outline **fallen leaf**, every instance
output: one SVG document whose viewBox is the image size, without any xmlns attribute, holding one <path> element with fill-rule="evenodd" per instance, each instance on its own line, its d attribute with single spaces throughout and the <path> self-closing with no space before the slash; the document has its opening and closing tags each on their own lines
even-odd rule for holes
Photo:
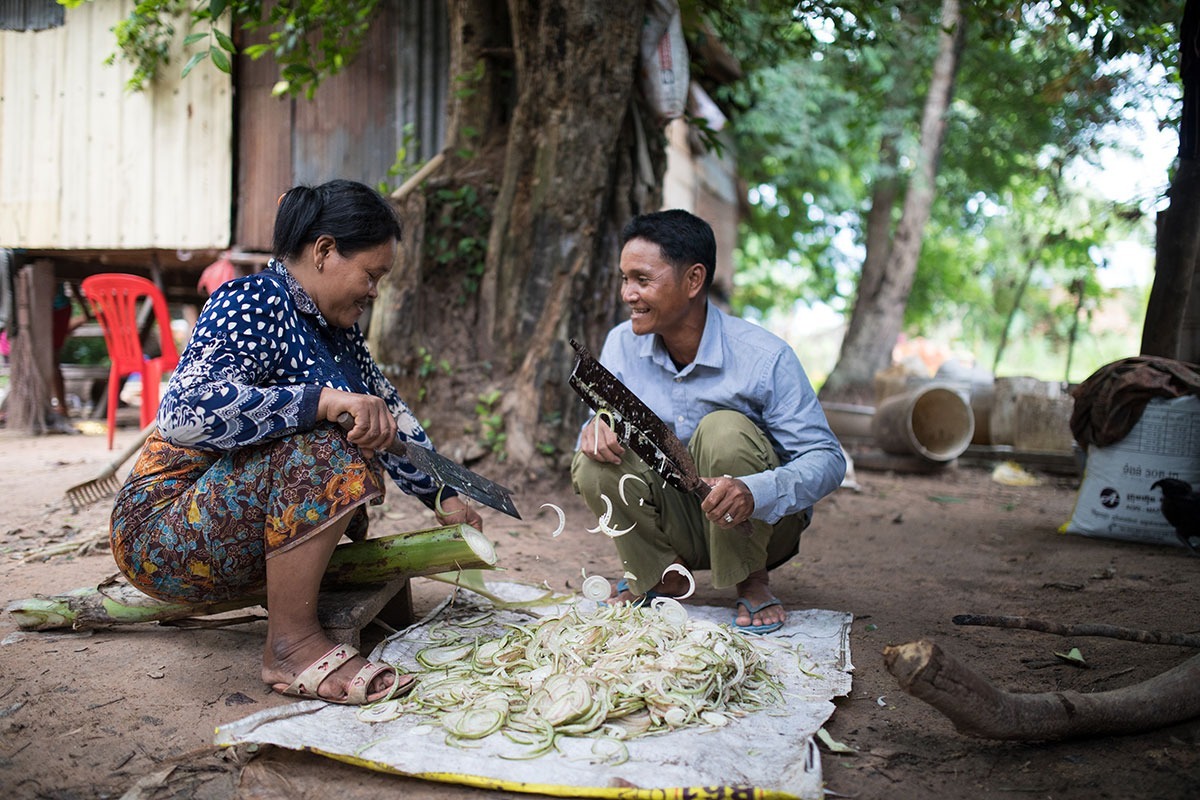
<svg viewBox="0 0 1200 800">
<path fill-rule="evenodd" d="M 1079 648 L 1075 647 L 1066 653 L 1054 652 L 1056 657 L 1066 662 L 1077 666 L 1084 667 L 1088 666 Z"/>
<path fill-rule="evenodd" d="M 850 747 L 833 739 L 829 733 L 823 727 L 817 730 L 817 738 L 833 753 L 856 755 L 857 751 Z"/>
</svg>

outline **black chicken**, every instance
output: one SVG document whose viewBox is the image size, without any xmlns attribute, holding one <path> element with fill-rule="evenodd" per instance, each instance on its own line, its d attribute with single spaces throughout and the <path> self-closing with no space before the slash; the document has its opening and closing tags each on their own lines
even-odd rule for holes
<svg viewBox="0 0 1200 800">
<path fill-rule="evenodd" d="M 1200 555 L 1200 492 L 1193 491 L 1191 485 L 1184 481 L 1172 478 L 1163 478 L 1152 484 L 1151 489 L 1160 488 L 1163 495 L 1161 510 L 1164 517 L 1175 529 L 1179 539 L 1193 554 Z"/>
</svg>

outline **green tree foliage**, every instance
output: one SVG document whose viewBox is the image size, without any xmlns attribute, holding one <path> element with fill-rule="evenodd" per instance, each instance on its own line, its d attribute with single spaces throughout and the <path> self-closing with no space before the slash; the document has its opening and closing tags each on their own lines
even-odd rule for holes
<svg viewBox="0 0 1200 800">
<path fill-rule="evenodd" d="M 304 94 L 311 98 L 322 80 L 338 73 L 357 53 L 379 0 L 345 0 L 341 2 L 286 0 L 267 5 L 261 0 L 210 0 L 196 4 L 185 0 L 140 0 L 126 18 L 113 28 L 118 50 L 107 60 L 112 64 L 118 57 L 132 64 L 135 69 L 126 87 L 135 92 L 145 89 L 169 63 L 177 28 L 187 31 L 182 40 L 184 51 L 191 54 L 181 71 L 184 76 L 206 58 L 223 72 L 231 72 L 231 57 L 239 51 L 228 31 L 267 31 L 267 41 L 245 47 L 245 55 L 257 59 L 269 54 L 280 67 L 280 79 L 273 90 L 275 94 Z M 69 9 L 89 0 L 57 0 Z"/>
<path fill-rule="evenodd" d="M 880 188 L 894 182 L 900 197 L 914 156 L 921 107 L 935 46 L 937 0 L 753 0 L 684 0 L 681 4 L 693 44 L 714 33 L 739 61 L 744 79 L 706 85 L 733 118 L 740 172 L 750 186 L 750 212 L 741 234 L 735 306 L 762 310 L 820 298 L 846 310 L 853 302 L 867 219 Z M 1160 65 L 1174 74 L 1177 3 L 1166 0 L 1126 0 L 1005 3 L 981 0 L 966 5 L 968 32 L 942 155 L 935 206 L 905 320 L 912 326 L 997 302 L 989 313 L 1000 321 L 1014 316 L 1000 302 L 1013 275 L 1051 275 L 1063 264 L 1088 273 L 1079 285 L 1094 286 L 1092 248 L 1129 210 L 1092 205 L 1090 227 L 1064 225 L 1048 250 L 1049 232 L 1011 228 L 1052 204 L 1072 205 L 1064 167 L 1103 146 L 1098 133 L 1150 95 L 1127 66 L 1129 57 Z M 228 72 L 242 34 L 261 30 L 267 41 L 244 46 L 246 56 L 271 56 L 282 70 L 275 92 L 312 95 L 323 78 L 337 73 L 355 55 L 379 0 L 338 3 L 294 0 L 265 5 L 259 0 L 142 0 L 116 29 L 118 56 L 136 65 L 130 88 L 142 88 L 166 67 L 175 37 L 183 36 L 187 72 L 203 59 Z M 1035 302 L 1039 281 L 1030 276 L 1020 302 Z M 977 331 L 1000 335 L 995 321 Z M 70 7 L 85 0 L 59 0 Z"/>
<path fill-rule="evenodd" d="M 909 322 L 917 329 L 922 321 L 957 320 L 956 338 L 975 352 L 994 352 L 991 368 L 999 369 L 1010 343 L 1023 336 L 1039 336 L 1059 350 L 1068 350 L 1080 335 L 1073 321 L 1096 311 L 1109 297 L 1099 281 L 1098 271 L 1106 266 L 1098 253 L 1112 237 L 1129 235 L 1134 223 L 1129 216 L 1116 215 L 1105 203 L 1076 194 L 1068 199 L 1048 196 L 1046 189 L 1033 183 L 1014 181 L 997 204 L 981 195 L 966 205 L 965 210 L 947 227 L 931 225 L 922 262 L 923 278 L 914 288 L 907 311 Z M 938 213 L 934 220 L 944 220 L 950 215 Z"/>
<path fill-rule="evenodd" d="M 751 186 L 751 213 L 744 232 L 738 303 L 761 308 L 801 298 L 850 303 L 871 190 L 881 180 L 902 176 L 906 154 L 911 152 L 931 47 L 930 25 L 931 3 L 861 4 L 801 3 L 804 14 L 795 24 L 805 32 L 792 60 L 761 70 L 727 93 L 734 106 L 747 109 L 736 121 L 739 167 Z M 1126 112 L 1116 88 L 1130 85 L 1135 76 L 1097 57 L 1095 51 L 1120 54 L 1121 30 L 1095 37 L 1098 21 L 1081 14 L 1057 16 L 1043 6 L 998 13 L 977 4 L 948 122 L 932 235 L 949 238 L 923 256 L 914 291 L 913 321 L 923 319 L 935 286 L 950 288 L 934 261 L 963 246 L 958 262 L 967 263 L 983 220 L 966 229 L 967 205 L 983 197 L 995 206 L 1011 202 L 1013 182 L 1041 186 L 1046 196 L 1064 196 L 1063 169 L 1074 159 L 1096 153 L 1103 144 L 1097 136 Z M 891 139 L 900 157 L 896 166 L 881 159 L 881 142 Z M 964 297 L 961 279 L 953 296 Z"/>
<path fill-rule="evenodd" d="M 914 334 L 947 319 L 965 319 L 964 336 L 996 344 L 1005 336 L 1035 331 L 1067 341 L 1078 304 L 1082 314 L 1099 302 L 1097 248 L 1137 219 L 1139 211 L 1079 196 L 1085 190 L 1070 183 L 1068 166 L 1078 159 L 1095 157 L 1108 144 L 1101 136 L 1137 109 L 1172 94 L 1172 87 L 1145 83 L 1148 66 L 1172 67 L 1176 3 L 1163 2 L 975 4 L 965 4 L 967 33 L 937 179 L 937 197 L 904 321 Z M 792 25 L 790 58 L 750 73 L 745 83 L 725 89 L 725 102 L 742 112 L 735 120 L 740 170 L 750 185 L 751 210 L 743 231 L 736 277 L 735 307 L 765 310 L 822 300 L 844 310 L 853 304 L 869 214 L 879 189 L 894 181 L 900 198 L 916 146 L 916 131 L 931 64 L 937 2 L 827 2 L 800 2 Z M 1084 219 L 1062 219 L 1082 207 Z M 1083 293 L 1064 293 L 1062 286 L 1078 286 Z"/>
</svg>

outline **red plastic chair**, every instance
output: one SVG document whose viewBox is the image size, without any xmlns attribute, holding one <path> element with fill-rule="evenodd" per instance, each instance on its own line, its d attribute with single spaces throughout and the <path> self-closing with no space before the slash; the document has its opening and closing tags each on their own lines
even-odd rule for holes
<svg viewBox="0 0 1200 800">
<path fill-rule="evenodd" d="M 159 387 L 163 374 L 173 369 L 179 360 L 171 329 L 171 321 L 164 295 L 154 283 L 140 276 L 122 273 L 105 273 L 86 277 L 81 284 L 81 289 L 102 329 L 111 362 L 107 401 L 108 447 L 112 450 L 121 379 L 133 373 L 141 373 L 140 423 L 143 428 L 155 419 L 159 403 Z M 149 298 L 158 324 L 161 356 L 148 359 L 143 352 L 138 323 L 138 312 L 144 298 Z"/>
</svg>

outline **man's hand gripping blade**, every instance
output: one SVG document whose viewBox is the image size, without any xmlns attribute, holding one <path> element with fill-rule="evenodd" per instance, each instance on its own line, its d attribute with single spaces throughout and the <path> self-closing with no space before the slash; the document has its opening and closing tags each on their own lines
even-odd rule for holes
<svg viewBox="0 0 1200 800">
<path fill-rule="evenodd" d="M 571 344 L 576 351 L 576 361 L 569 380 L 570 385 L 592 409 L 605 418 L 621 442 L 632 449 L 649 466 L 666 481 L 685 493 L 694 493 L 703 499 L 711 489 L 700 479 L 690 454 L 673 432 L 633 393 L 591 355 L 584 345 L 572 338 Z"/>
</svg>

